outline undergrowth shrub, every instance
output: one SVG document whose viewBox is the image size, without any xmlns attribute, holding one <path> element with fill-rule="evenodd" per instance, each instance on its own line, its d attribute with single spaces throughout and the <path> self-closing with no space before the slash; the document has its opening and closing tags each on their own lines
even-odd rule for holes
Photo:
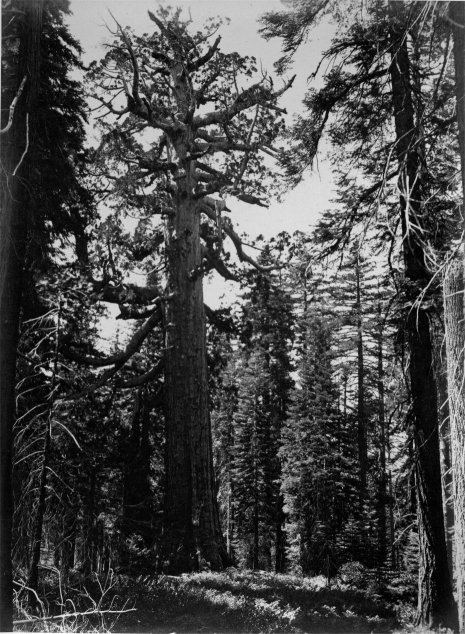
<svg viewBox="0 0 465 634">
<path fill-rule="evenodd" d="M 356 561 L 352 561 L 343 564 L 338 571 L 338 577 L 342 582 L 342 583 L 362 589 L 367 588 L 369 581 L 369 574 L 368 569 L 360 562 Z"/>
</svg>

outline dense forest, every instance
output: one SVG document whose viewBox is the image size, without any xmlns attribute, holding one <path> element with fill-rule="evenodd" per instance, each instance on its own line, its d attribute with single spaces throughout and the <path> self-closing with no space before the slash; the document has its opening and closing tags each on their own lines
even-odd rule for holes
<svg viewBox="0 0 465 634">
<path fill-rule="evenodd" d="M 405 0 L 284 0 L 281 10 L 264 11 L 255 28 L 266 41 L 278 41 L 283 55 L 268 70 L 246 49 L 226 53 L 222 48 L 223 18 L 213 17 L 199 28 L 186 9 L 153 3 L 144 34 L 123 25 L 110 12 L 101 58 L 84 65 L 81 46 L 68 26 L 69 0 L 2 0 L 1 208 L 0 213 L 0 631 L 259 632 L 465 631 L 465 319 L 464 315 L 465 71 L 465 3 Z M 266 217 L 266 207 L 304 182 L 324 154 L 335 181 L 334 201 L 307 231 L 281 232 L 271 238 L 245 234 L 233 215 L 236 200 Z M 306 96 L 293 113 L 281 101 L 294 90 L 293 61 L 328 24 L 334 35 L 319 59 L 308 59 Z M 214 279 L 235 281 L 235 297 L 214 307 L 204 303 L 204 286 Z"/>
</svg>

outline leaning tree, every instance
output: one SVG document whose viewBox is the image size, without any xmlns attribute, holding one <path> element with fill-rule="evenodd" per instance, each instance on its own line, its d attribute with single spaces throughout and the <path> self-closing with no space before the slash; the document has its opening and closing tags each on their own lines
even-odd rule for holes
<svg viewBox="0 0 465 634">
<path fill-rule="evenodd" d="M 221 23 L 210 21 L 203 30 L 192 34 L 178 11 L 160 10 L 157 15 L 148 15 L 157 28 L 154 34 L 138 37 L 116 24 L 115 38 L 102 62 L 92 64 L 90 74 L 102 114 L 103 135 L 99 150 L 101 178 L 106 179 L 117 213 L 122 210 L 136 210 L 140 219 L 139 244 L 153 266 L 156 252 L 165 265 L 154 287 L 124 287 L 120 280 L 107 280 L 101 296 L 121 304 L 129 314 L 146 315 L 152 328 L 161 320 L 166 335 L 158 369 L 163 368 L 166 429 L 166 486 L 163 567 L 173 572 L 196 570 L 204 565 L 220 570 L 228 560 L 221 532 L 214 485 L 206 357 L 205 314 L 202 283 L 205 273 L 214 269 L 227 279 L 237 279 L 223 246 L 223 240 L 230 239 L 240 261 L 247 262 L 262 271 L 267 270 L 249 256 L 227 213 L 226 196 L 266 207 L 267 161 L 277 153 L 272 143 L 281 128 L 283 110 L 276 105 L 277 99 L 291 84 L 291 80 L 275 91 L 272 80 L 263 72 L 255 82 L 255 59 L 219 51 L 220 37 L 211 42 Z M 135 302 L 146 306 L 133 312 Z"/>
</svg>

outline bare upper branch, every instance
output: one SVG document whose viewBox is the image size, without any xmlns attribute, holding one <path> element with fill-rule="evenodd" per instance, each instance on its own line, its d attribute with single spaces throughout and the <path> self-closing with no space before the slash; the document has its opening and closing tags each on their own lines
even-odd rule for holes
<svg viewBox="0 0 465 634">
<path fill-rule="evenodd" d="M 273 93 L 270 89 L 263 86 L 263 80 L 254 84 L 239 94 L 230 106 L 195 117 L 193 123 L 196 128 L 204 127 L 226 121 L 232 120 L 236 115 L 245 110 L 258 104 L 262 105 L 266 107 L 287 90 L 291 87 L 295 79 L 295 75 L 279 90 Z"/>
<path fill-rule="evenodd" d="M 260 272 L 267 273 L 275 269 L 275 266 L 265 266 L 260 264 L 250 256 L 244 252 L 241 238 L 235 231 L 229 218 L 224 218 L 222 227 L 227 236 L 230 238 L 234 245 L 240 261 L 249 263 Z M 205 198 L 201 201 L 200 207 L 202 212 L 206 214 L 212 220 L 216 221 L 216 209 L 220 201 L 214 201 L 213 199 Z"/>
<path fill-rule="evenodd" d="M 218 36 L 213 44 L 205 54 L 187 65 L 188 71 L 192 72 L 196 71 L 211 60 L 218 48 L 219 44 L 221 40 L 221 36 Z"/>
</svg>

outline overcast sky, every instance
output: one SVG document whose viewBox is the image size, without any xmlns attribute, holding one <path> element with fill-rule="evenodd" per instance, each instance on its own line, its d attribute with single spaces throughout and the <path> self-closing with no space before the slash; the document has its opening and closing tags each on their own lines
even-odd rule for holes
<svg viewBox="0 0 465 634">
<path fill-rule="evenodd" d="M 309 175 L 301 185 L 284 197 L 281 203 L 273 202 L 268 210 L 230 200 L 227 205 L 233 210 L 232 220 L 239 229 L 254 237 L 261 233 L 268 238 L 282 231 L 307 230 L 316 220 L 320 212 L 327 207 L 332 196 L 332 186 L 331 173 L 323 157 L 319 158 L 317 171 Z M 258 19 L 265 12 L 284 8 L 280 0 L 174 0 L 168 4 L 184 7 L 186 17 L 190 15 L 196 28 L 200 28 L 207 18 L 220 16 L 230 18 L 230 23 L 223 26 L 220 32 L 222 38 L 221 47 L 225 52 L 236 51 L 241 54 L 255 56 L 264 69 L 273 74 L 273 64 L 280 56 L 280 40 L 265 41 L 258 33 Z M 72 15 L 67 18 L 71 31 L 83 46 L 85 63 L 101 58 L 105 51 L 103 43 L 111 38 L 106 26 L 115 27 L 110 11 L 122 26 L 131 26 L 137 33 L 152 32 L 154 26 L 148 17 L 147 10 L 155 10 L 158 4 L 155 0 L 71 0 Z M 297 75 L 294 85 L 279 101 L 287 110 L 289 123 L 301 109 L 301 103 L 307 87 L 307 78 L 316 68 L 322 51 L 328 47 L 332 33 L 331 25 L 322 24 L 313 31 L 311 40 L 299 49 L 291 74 Z M 206 301 L 216 305 L 224 283 L 217 282 L 206 289 Z M 276 79 L 275 85 L 279 85 L 280 79 Z"/>
</svg>

